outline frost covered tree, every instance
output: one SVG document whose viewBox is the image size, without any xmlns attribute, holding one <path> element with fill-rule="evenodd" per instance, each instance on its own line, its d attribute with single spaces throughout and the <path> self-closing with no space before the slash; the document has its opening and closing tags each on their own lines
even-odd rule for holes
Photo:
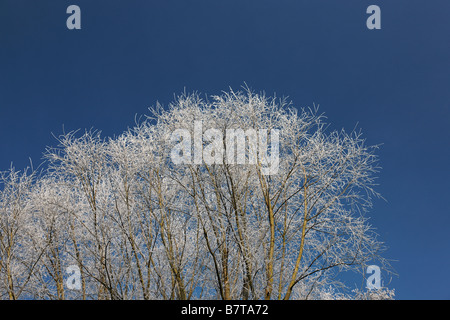
<svg viewBox="0 0 450 320">
<path fill-rule="evenodd" d="M 60 136 L 58 147 L 47 149 L 45 171 L 30 174 L 13 171 L 3 173 L 0 201 L 0 295 L 7 299 L 286 299 L 372 298 L 376 293 L 357 292 L 352 296 L 335 293 L 340 284 L 337 275 L 345 270 L 359 272 L 374 262 L 389 271 L 389 263 L 380 255 L 384 249 L 365 215 L 372 205 L 372 198 L 379 196 L 374 189 L 377 169 L 376 146 L 366 146 L 360 132 L 330 131 L 317 109 L 297 109 L 285 101 L 248 91 L 236 92 L 231 90 L 207 100 L 196 94 L 183 94 L 165 109 L 158 103 L 146 119 L 116 138 L 102 138 L 99 132 L 71 133 Z M 79 269 L 80 287 L 75 291 L 66 286 L 67 266 L 75 266 Z M 376 297 L 392 298 L 393 292 L 388 290 Z"/>
</svg>

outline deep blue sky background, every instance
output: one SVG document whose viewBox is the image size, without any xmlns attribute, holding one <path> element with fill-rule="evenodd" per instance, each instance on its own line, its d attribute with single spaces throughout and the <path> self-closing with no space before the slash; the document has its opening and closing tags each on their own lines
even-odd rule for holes
<svg viewBox="0 0 450 320">
<path fill-rule="evenodd" d="M 118 135 L 134 124 L 135 115 L 144 115 L 157 100 L 166 105 L 183 90 L 214 94 L 229 88 L 238 89 L 245 83 L 254 90 L 289 97 L 298 108 L 318 104 L 334 128 L 351 130 L 358 122 L 369 144 L 384 143 L 379 153 L 382 168 L 378 190 L 388 201 L 377 200 L 371 213 L 372 223 L 389 248 L 385 256 L 399 261 L 392 263 L 399 275 L 388 286 L 396 289 L 396 299 L 450 299 L 450 208 L 449 204 L 450 158 L 450 0 L 425 1 L 297 0 L 222 0 L 97 1 L 77 0 L 40 1 L 0 0 L 0 170 L 7 170 L 12 163 L 19 169 L 29 165 L 29 156 L 37 166 L 46 146 L 57 145 L 52 135 L 80 128 L 98 128 L 107 136 Z M 382 30 L 366 29 L 366 8 L 372 4 L 381 6 Z M 68 30 L 66 9 L 71 3 L 81 7 L 81 30 Z"/>
</svg>

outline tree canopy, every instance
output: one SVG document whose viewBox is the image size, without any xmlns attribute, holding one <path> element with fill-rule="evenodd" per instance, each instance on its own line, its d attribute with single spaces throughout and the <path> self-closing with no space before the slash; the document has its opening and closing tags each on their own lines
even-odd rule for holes
<svg viewBox="0 0 450 320">
<path fill-rule="evenodd" d="M 103 138 L 98 131 L 73 132 L 61 135 L 55 148 L 48 148 L 45 154 L 46 164 L 41 171 L 11 169 L 2 173 L 0 199 L 0 296 L 7 299 L 315 299 L 351 297 L 333 293 L 341 287 L 337 273 L 345 271 L 363 272 L 368 264 L 375 263 L 388 270 L 389 264 L 381 255 L 385 247 L 368 221 L 367 213 L 376 197 L 377 146 L 367 146 L 360 132 L 331 131 L 316 108 L 295 108 L 288 101 L 247 91 L 230 91 L 203 100 L 198 94 L 183 94 L 166 108 L 157 104 L 146 119 L 115 138 Z M 78 266 L 80 287 L 76 290 L 66 288 L 68 266 Z M 241 156 L 241 161 L 229 161 L 234 154 L 226 138 L 231 129 L 236 135 L 236 157 Z M 197 161 L 174 162 L 174 150 L 195 157 Z M 254 132 L 265 132 L 264 139 L 251 140 Z M 393 294 L 388 289 L 379 296 L 390 298 Z M 276 170 L 267 172 L 268 165 L 276 166 Z M 359 291 L 358 298 L 371 296 Z M 185 136 L 173 134 L 182 129 Z"/>
</svg>

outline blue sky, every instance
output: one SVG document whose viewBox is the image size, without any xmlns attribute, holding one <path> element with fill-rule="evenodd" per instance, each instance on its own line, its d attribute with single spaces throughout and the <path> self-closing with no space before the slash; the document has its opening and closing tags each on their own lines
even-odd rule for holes
<svg viewBox="0 0 450 320">
<path fill-rule="evenodd" d="M 29 157 L 37 165 L 46 146 L 54 146 L 56 142 L 51 133 L 58 134 L 80 128 L 99 128 L 105 136 L 118 135 L 135 123 L 135 115 L 144 115 L 157 100 L 166 105 L 183 89 L 214 95 L 229 88 L 238 89 L 245 83 L 254 90 L 289 97 L 299 108 L 319 104 L 334 129 L 352 130 L 357 123 L 362 128 L 368 144 L 384 144 L 379 151 L 381 170 L 378 190 L 388 201 L 377 200 L 371 213 L 371 221 L 389 248 L 384 257 L 399 260 L 392 263 L 398 274 L 388 286 L 396 289 L 396 299 L 450 299 L 450 208 L 449 204 L 450 158 L 450 25 L 448 21 L 450 2 L 443 0 L 430 1 L 292 0 L 225 0 L 94 1 L 80 0 L 39 1 L 1 0 L 0 9 L 0 170 L 7 170 L 12 163 L 19 169 L 29 165 Z M 366 9 L 371 3 L 381 7 L 381 30 L 368 30 Z M 68 30 L 66 8 L 74 3 L 81 8 L 81 30 Z"/>
</svg>

